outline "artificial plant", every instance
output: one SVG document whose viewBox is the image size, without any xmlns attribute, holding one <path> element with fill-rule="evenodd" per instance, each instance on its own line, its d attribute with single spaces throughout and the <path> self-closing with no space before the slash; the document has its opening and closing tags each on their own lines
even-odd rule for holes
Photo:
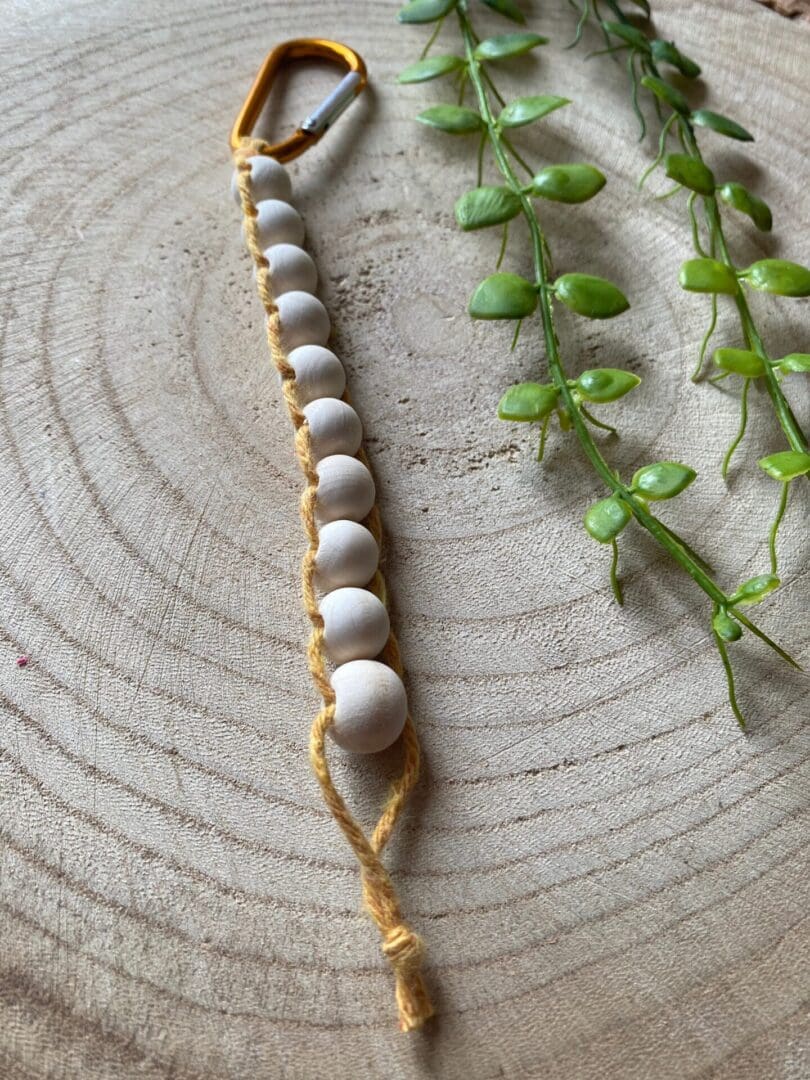
<svg viewBox="0 0 810 1080">
<path fill-rule="evenodd" d="M 473 319 L 514 320 L 517 334 L 526 321 L 537 316 L 546 363 L 545 378 L 508 388 L 499 405 L 502 419 L 537 423 L 540 427 L 538 457 L 542 459 L 549 426 L 555 417 L 562 432 L 571 432 L 606 489 L 606 497 L 587 509 L 583 520 L 588 535 L 611 548 L 610 580 L 617 602 L 623 601 L 617 572 L 619 536 L 632 521 L 644 529 L 681 568 L 691 576 L 710 602 L 712 634 L 725 671 L 730 705 L 740 725 L 744 727 L 727 646 L 748 629 L 787 662 L 796 662 L 749 619 L 742 608 L 760 601 L 780 583 L 775 574 L 761 574 L 728 593 L 715 581 L 708 563 L 654 513 L 650 504 L 678 497 L 697 475 L 691 467 L 677 462 L 655 462 L 641 468 L 626 482 L 604 457 L 592 431 L 608 426 L 591 411 L 630 393 L 640 380 L 630 372 L 604 367 L 570 375 L 555 327 L 555 306 L 561 303 L 578 315 L 592 319 L 614 318 L 628 309 L 628 300 L 614 283 L 580 271 L 555 276 L 549 242 L 535 203 L 580 203 L 596 196 L 606 181 L 602 173 L 591 164 L 555 164 L 536 171 L 513 142 L 515 132 L 570 104 L 569 99 L 548 93 L 525 96 L 506 102 L 496 86 L 489 67 L 544 45 L 548 39 L 521 29 L 482 39 L 475 28 L 469 0 L 413 0 L 398 13 L 402 23 L 434 25 L 420 59 L 400 73 L 400 82 L 412 84 L 450 76 L 456 83 L 456 103 L 431 106 L 417 116 L 421 122 L 442 133 L 477 139 L 477 186 L 461 195 L 454 208 L 459 226 L 466 231 L 502 226 L 503 240 L 496 270 L 475 287 L 468 308 Z M 509 247 L 508 224 L 520 215 L 526 221 L 531 244 L 533 279 L 500 269 Z M 479 0 L 484 6 L 518 25 L 526 19 L 514 0 Z M 447 53 L 432 53 L 443 24 L 456 27 L 460 49 Z M 496 184 L 483 184 L 487 147 L 498 175 Z M 472 102 L 466 105 L 466 91 L 472 90 Z"/>
</svg>

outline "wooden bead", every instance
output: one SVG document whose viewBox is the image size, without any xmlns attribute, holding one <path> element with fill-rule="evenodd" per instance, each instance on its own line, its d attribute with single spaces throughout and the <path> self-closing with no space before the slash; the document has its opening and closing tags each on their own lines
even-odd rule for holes
<svg viewBox="0 0 810 1080">
<path fill-rule="evenodd" d="M 329 659 L 337 665 L 358 659 L 371 659 L 379 654 L 387 642 L 390 630 L 390 622 L 386 608 L 376 595 L 366 589 L 354 587 L 343 587 L 328 593 L 321 602 L 320 611 L 324 621 L 324 649 Z"/>
<path fill-rule="evenodd" d="M 362 440 L 362 427 L 360 419 L 355 410 L 345 402 L 335 398 L 318 398 L 304 407 L 303 412 L 309 431 L 311 452 L 316 461 L 332 454 L 354 455 L 359 448 Z"/>
<path fill-rule="evenodd" d="M 344 392 L 346 384 L 346 376 L 342 363 L 332 351 L 321 346 L 305 345 L 292 350 L 287 358 L 295 373 L 295 385 L 298 404 L 302 407 L 317 398 L 331 397 L 340 398 Z"/>
<path fill-rule="evenodd" d="M 276 298 L 281 330 L 282 346 L 287 353 L 300 346 L 309 344 L 324 345 L 328 339 L 331 327 L 329 317 L 323 304 L 315 297 L 308 293 L 300 291 L 290 291 Z"/>
<path fill-rule="evenodd" d="M 407 700 L 405 688 L 399 676 L 388 665 L 372 660 L 356 660 L 336 668 L 330 680 L 335 693 L 335 710 L 333 723 L 327 730 L 337 745 L 348 751 L 359 753 L 375 753 L 390 747 L 402 733 L 407 715 Z"/>
<path fill-rule="evenodd" d="M 315 509 L 317 519 L 323 523 L 343 519 L 360 522 L 368 515 L 375 502 L 375 489 L 374 482 L 368 469 L 356 458 L 345 455 L 331 455 L 321 460 L 316 466 L 318 480 Z"/>
<path fill-rule="evenodd" d="M 296 245 L 285 243 L 273 245 L 263 252 L 269 263 L 269 279 L 273 296 L 277 298 L 281 294 L 292 291 L 302 291 L 313 294 L 317 286 L 318 275 L 314 262 L 306 251 Z"/>
<path fill-rule="evenodd" d="M 275 244 L 286 243 L 299 246 L 303 243 L 305 232 L 304 222 L 296 210 L 286 202 L 274 199 L 265 199 L 256 204 L 257 214 L 256 223 L 259 245 L 263 250 Z"/>
<path fill-rule="evenodd" d="M 336 520 L 325 524 L 321 527 L 315 561 L 316 574 L 315 583 L 324 592 L 350 586 L 361 587 L 367 585 L 376 571 L 379 559 L 379 549 L 376 540 L 368 529 L 356 522 L 347 520 Z"/>
<path fill-rule="evenodd" d="M 247 159 L 250 166 L 251 190 L 254 203 L 264 200 L 274 199 L 290 202 L 292 195 L 292 187 L 290 177 L 284 166 L 270 156 L 257 155 Z M 241 205 L 241 198 L 238 185 L 238 169 L 232 177 L 231 190 L 237 205 Z"/>
</svg>

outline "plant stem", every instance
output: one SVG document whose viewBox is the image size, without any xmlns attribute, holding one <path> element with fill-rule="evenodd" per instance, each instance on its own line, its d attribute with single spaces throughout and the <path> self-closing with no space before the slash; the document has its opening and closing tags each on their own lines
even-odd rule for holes
<svg viewBox="0 0 810 1080">
<path fill-rule="evenodd" d="M 704 250 L 700 241 L 699 228 L 697 218 L 694 211 L 694 203 L 697 197 L 697 193 L 693 191 L 689 196 L 687 201 L 688 209 L 692 231 L 693 246 L 697 255 L 704 258 L 708 255 Z"/>
<path fill-rule="evenodd" d="M 696 383 L 701 376 L 704 364 L 707 348 L 716 328 L 718 313 L 717 295 L 712 293 L 711 302 L 711 317 L 710 322 L 702 341 L 697 365 L 691 376 L 691 380 Z"/>
<path fill-rule="evenodd" d="M 611 542 L 612 546 L 612 556 L 610 570 L 610 578 L 612 590 L 617 603 L 621 606 L 623 605 L 623 594 L 617 573 L 619 553 L 617 541 L 614 538 Z"/>
<path fill-rule="evenodd" d="M 547 414 L 543 419 L 541 426 L 541 431 L 536 461 L 540 462 L 543 461 L 548 430 L 551 418 L 551 414 Z"/>
<path fill-rule="evenodd" d="M 616 428 L 601 421 L 590 413 L 582 404 L 580 408 L 583 415 L 592 425 L 608 432 L 613 435 L 618 437 L 618 433 Z"/>
<path fill-rule="evenodd" d="M 705 560 L 678 534 L 670 528 L 659 522 L 666 531 L 694 560 L 699 565 L 709 574 L 713 574 L 713 567 Z"/>
<path fill-rule="evenodd" d="M 444 17 L 437 20 L 434 28 L 425 45 L 420 57 L 420 59 L 425 59 L 436 40 L 442 28 Z"/>
<path fill-rule="evenodd" d="M 496 264 L 496 269 L 500 269 L 507 249 L 508 239 L 508 222 L 506 222 L 503 227 L 502 239 Z"/>
<path fill-rule="evenodd" d="M 786 509 L 788 496 L 789 482 L 782 482 L 782 491 L 776 516 L 769 532 L 769 549 L 771 569 L 771 574 L 777 575 L 778 569 L 776 546 L 777 534 Z"/>
<path fill-rule="evenodd" d="M 745 730 L 746 724 L 743 716 L 737 702 L 735 684 L 733 670 L 728 656 L 728 652 L 725 643 L 714 630 L 714 635 L 716 646 L 720 655 L 726 676 L 728 691 L 728 695 L 729 703 L 741 729 Z"/>
<path fill-rule="evenodd" d="M 747 407 L 747 400 L 749 388 L 751 382 L 751 378 L 745 378 L 741 396 L 740 409 L 740 423 L 738 431 L 735 437 L 729 447 L 724 457 L 721 468 L 721 474 L 724 479 L 726 478 L 729 466 L 733 456 L 736 450 L 743 438 L 746 430 L 748 414 Z"/>
</svg>

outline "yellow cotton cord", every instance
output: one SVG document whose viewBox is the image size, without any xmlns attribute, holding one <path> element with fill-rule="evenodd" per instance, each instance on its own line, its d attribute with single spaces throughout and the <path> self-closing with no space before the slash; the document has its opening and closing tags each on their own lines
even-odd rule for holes
<svg viewBox="0 0 810 1080">
<path fill-rule="evenodd" d="M 323 641 L 323 626 L 313 582 L 318 539 L 315 511 L 318 478 L 311 448 L 309 430 L 297 401 L 295 375 L 282 346 L 278 311 L 270 287 L 269 265 L 259 245 L 256 223 L 257 210 L 252 195 L 248 157 L 268 151 L 267 143 L 246 137 L 234 153 L 247 245 L 255 264 L 258 292 L 267 316 L 267 338 L 272 359 L 281 376 L 284 398 L 296 431 L 295 450 L 307 483 L 301 502 L 301 517 L 310 543 L 302 564 L 302 588 L 304 604 L 312 626 L 308 649 L 308 665 L 324 704 L 313 722 L 310 739 L 310 760 L 327 806 L 351 846 L 361 866 L 364 904 L 382 935 L 382 950 L 394 970 L 401 1031 L 418 1030 L 434 1012 L 422 975 L 423 944 L 419 936 L 404 924 L 395 888 L 380 856 L 409 795 L 418 778 L 420 753 L 416 731 L 409 711 L 402 736 L 404 757 L 401 775 L 394 781 L 371 838 L 367 837 L 336 789 L 327 762 L 324 737 L 334 718 L 335 696 L 326 669 Z M 403 671 L 397 639 L 392 630 L 380 658 L 401 677 Z M 380 545 L 381 525 L 378 505 L 374 506 L 364 523 Z M 368 588 L 386 605 L 385 581 L 378 568 Z M 362 448 L 356 457 L 368 467 L 367 458 Z"/>
</svg>

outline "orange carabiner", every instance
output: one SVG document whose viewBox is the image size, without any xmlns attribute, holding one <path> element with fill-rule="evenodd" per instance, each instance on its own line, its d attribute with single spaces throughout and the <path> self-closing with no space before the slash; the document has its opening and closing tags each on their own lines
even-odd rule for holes
<svg viewBox="0 0 810 1080">
<path fill-rule="evenodd" d="M 291 40 L 278 46 L 269 53 L 257 75 L 233 126 L 230 136 L 230 148 L 236 151 L 244 138 L 250 136 L 260 113 L 267 100 L 279 68 L 289 61 L 315 58 L 336 61 L 348 69 L 346 74 L 336 87 L 290 136 L 280 142 L 268 146 L 263 152 L 282 163 L 292 160 L 317 142 L 367 84 L 367 73 L 364 61 L 354 50 L 337 42 L 316 38 Z"/>
</svg>

